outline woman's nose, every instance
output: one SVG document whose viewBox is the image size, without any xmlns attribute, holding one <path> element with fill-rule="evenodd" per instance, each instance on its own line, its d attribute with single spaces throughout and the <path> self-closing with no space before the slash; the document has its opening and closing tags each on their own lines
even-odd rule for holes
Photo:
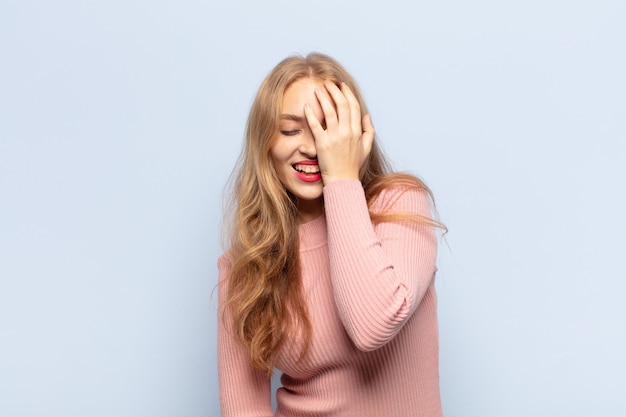
<svg viewBox="0 0 626 417">
<path fill-rule="evenodd" d="M 301 136 L 301 141 L 299 145 L 299 151 L 304 155 L 312 159 L 316 157 L 317 155 L 315 144 L 315 140 L 310 129 L 305 129 Z"/>
</svg>

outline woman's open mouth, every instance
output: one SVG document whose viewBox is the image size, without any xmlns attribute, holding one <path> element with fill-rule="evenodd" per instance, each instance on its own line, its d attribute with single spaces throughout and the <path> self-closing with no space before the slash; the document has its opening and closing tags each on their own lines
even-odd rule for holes
<svg viewBox="0 0 626 417">
<path fill-rule="evenodd" d="M 295 171 L 296 176 L 301 180 L 307 182 L 316 182 L 322 179 L 319 167 L 316 163 L 297 163 L 292 165 Z"/>
</svg>

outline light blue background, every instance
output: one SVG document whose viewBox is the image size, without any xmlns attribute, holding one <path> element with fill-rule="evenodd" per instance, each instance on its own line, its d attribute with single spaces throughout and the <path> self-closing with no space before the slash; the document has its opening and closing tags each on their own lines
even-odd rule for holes
<svg viewBox="0 0 626 417">
<path fill-rule="evenodd" d="M 133 0 L 83 1 L 3 0 L 0 6 L 0 416 L 217 417 L 216 314 L 212 292 L 216 282 L 222 188 L 239 152 L 247 112 L 261 79 L 281 59 L 294 52 L 323 51 L 341 60 L 361 84 L 381 141 L 398 168 L 420 174 L 435 191 L 442 220 L 451 228 L 440 254 L 438 284 L 440 303 L 442 400 L 447 417 L 626 416 L 626 186 L 626 3 L 622 1 L 352 1 L 348 2 L 162 1 Z"/>
</svg>

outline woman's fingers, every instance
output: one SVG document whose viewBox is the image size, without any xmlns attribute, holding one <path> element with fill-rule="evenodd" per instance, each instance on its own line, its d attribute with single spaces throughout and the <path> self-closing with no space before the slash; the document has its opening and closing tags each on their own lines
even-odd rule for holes
<svg viewBox="0 0 626 417">
<path fill-rule="evenodd" d="M 349 107 L 349 115 L 350 125 L 354 133 L 355 132 L 360 132 L 365 129 L 362 129 L 362 123 L 361 110 L 358 101 L 347 84 L 343 83 L 341 85 L 341 91 L 345 97 Z"/>
<path fill-rule="evenodd" d="M 334 103 L 336 110 L 338 122 L 340 124 L 344 124 L 348 123 L 351 127 L 351 104 L 348 99 L 345 95 L 344 88 L 340 89 L 335 83 L 328 81 L 327 80 L 324 84 Z"/>
<path fill-rule="evenodd" d="M 362 124 L 361 110 L 358 101 L 348 86 L 348 85 L 342 82 L 340 87 L 331 81 L 326 81 L 323 88 L 320 87 L 316 89 L 316 96 L 324 114 L 326 127 L 330 131 L 334 131 L 341 136 L 349 136 L 354 139 L 359 139 L 363 131 Z"/>
<path fill-rule="evenodd" d="M 322 87 L 317 87 L 315 90 L 315 94 L 322 109 L 324 116 L 326 127 L 328 129 L 334 129 L 338 126 L 339 122 L 337 113 L 335 109 L 335 105 L 327 89 Z"/>
<path fill-rule="evenodd" d="M 365 154 L 365 158 L 370 153 L 375 134 L 375 131 L 369 113 L 362 118 L 362 128 L 363 130 L 362 139 L 363 150 Z"/>
<path fill-rule="evenodd" d="M 305 103 L 304 110 L 305 116 L 314 138 L 320 138 L 325 132 L 324 128 L 319 121 L 316 116 L 309 103 Z"/>
</svg>

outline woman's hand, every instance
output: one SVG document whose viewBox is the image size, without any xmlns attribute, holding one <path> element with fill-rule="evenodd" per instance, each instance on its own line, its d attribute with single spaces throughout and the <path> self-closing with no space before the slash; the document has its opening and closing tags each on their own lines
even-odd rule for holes
<svg viewBox="0 0 626 417">
<path fill-rule="evenodd" d="M 324 184 L 340 179 L 358 179 L 360 169 L 370 153 L 374 135 L 374 129 L 369 115 L 361 116 L 360 106 L 353 93 L 346 84 L 342 83 L 340 88 L 332 82 L 326 81 L 323 87 L 316 88 L 315 95 L 322 109 L 325 121 L 325 129 L 313 112 L 309 104 L 305 104 L 305 115 L 315 141 L 318 161 Z"/>
</svg>

